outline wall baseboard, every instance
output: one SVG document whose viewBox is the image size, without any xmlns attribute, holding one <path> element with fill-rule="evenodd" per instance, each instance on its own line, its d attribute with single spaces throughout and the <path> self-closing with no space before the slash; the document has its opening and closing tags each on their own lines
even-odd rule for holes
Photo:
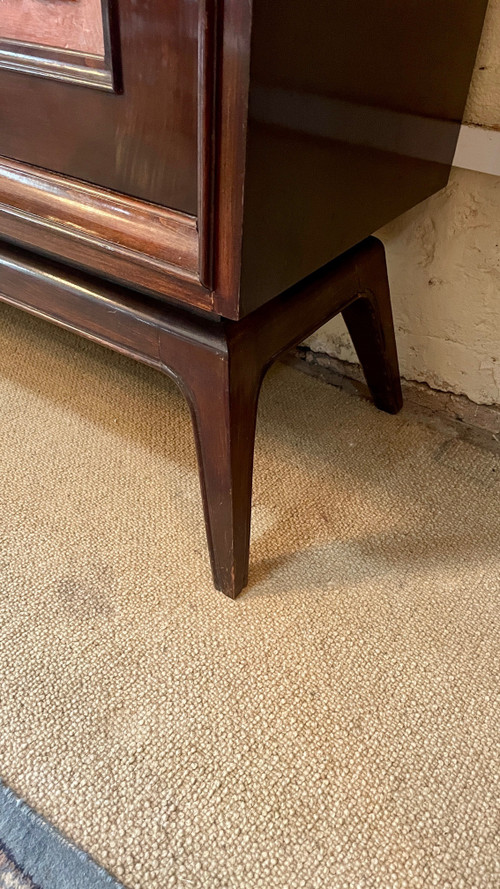
<svg viewBox="0 0 500 889">
<path fill-rule="evenodd" d="M 427 384 L 403 380 L 404 411 L 408 414 L 436 428 L 447 427 L 455 436 L 490 452 L 500 456 L 500 406 L 478 405 L 471 401 L 465 396 L 432 389 Z M 308 346 L 300 345 L 291 351 L 282 359 L 284 363 L 350 393 L 369 399 L 369 393 L 361 369 L 358 365 L 336 359 L 326 354 L 312 351 Z"/>
<path fill-rule="evenodd" d="M 477 125 L 462 125 L 459 136 L 453 166 L 474 171 L 495 175 L 500 175 L 500 130 L 495 130 Z"/>
</svg>

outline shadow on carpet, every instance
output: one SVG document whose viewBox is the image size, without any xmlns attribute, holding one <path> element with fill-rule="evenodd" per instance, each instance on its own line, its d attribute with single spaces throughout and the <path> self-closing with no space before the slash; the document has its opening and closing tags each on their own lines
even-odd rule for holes
<svg viewBox="0 0 500 889">
<path fill-rule="evenodd" d="M 45 820 L 34 812 L 0 781 L 0 889 L 125 889 L 84 852 L 73 845 Z"/>
</svg>

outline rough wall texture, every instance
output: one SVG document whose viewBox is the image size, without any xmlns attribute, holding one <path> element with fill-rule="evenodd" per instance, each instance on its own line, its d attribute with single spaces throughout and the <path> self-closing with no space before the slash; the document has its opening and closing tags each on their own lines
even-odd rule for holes
<svg viewBox="0 0 500 889">
<path fill-rule="evenodd" d="M 490 0 L 486 16 L 481 43 L 479 50 L 464 118 L 467 123 L 471 123 L 496 129 L 500 129 L 500 0 Z"/>
<path fill-rule="evenodd" d="M 377 233 L 386 245 L 402 374 L 408 379 L 427 383 L 434 388 L 466 395 L 473 401 L 484 404 L 500 404 L 500 178 L 464 170 L 454 170 L 447 188 L 404 215 Z M 488 12 L 465 117 L 469 123 L 500 129 L 500 0 L 491 0 Z M 308 341 L 313 350 L 327 353 L 343 360 L 356 361 L 349 337 L 341 319 L 334 319 Z"/>
</svg>

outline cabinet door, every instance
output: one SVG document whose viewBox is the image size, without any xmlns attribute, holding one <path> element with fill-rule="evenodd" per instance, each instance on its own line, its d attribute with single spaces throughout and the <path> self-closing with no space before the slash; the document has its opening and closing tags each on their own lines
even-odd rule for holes
<svg viewBox="0 0 500 889">
<path fill-rule="evenodd" d="M 198 4 L 192 0 L 122 0 L 117 4 L 107 0 L 72 0 L 1 0 L 0 19 L 0 154 L 195 215 L 197 208 L 197 168 Z"/>
<path fill-rule="evenodd" d="M 206 306 L 207 296 L 200 282 L 200 256 L 197 221 L 203 188 L 198 169 L 207 123 L 205 96 L 211 92 L 204 79 L 208 70 L 209 30 L 216 24 L 203 0 L 46 0 L 0 0 L 0 236 L 127 282 Z M 176 290 L 169 285 L 171 273 L 182 279 Z"/>
</svg>

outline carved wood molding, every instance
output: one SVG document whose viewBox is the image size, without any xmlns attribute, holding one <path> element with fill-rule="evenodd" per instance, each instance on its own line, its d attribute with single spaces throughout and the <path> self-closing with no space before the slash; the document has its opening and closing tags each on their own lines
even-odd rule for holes
<svg viewBox="0 0 500 889">
<path fill-rule="evenodd" d="M 0 160 L 0 215 L 2 234 L 11 241 L 28 245 L 36 250 L 56 256 L 105 275 L 171 298 L 187 301 L 206 309 L 212 309 L 212 297 L 199 279 L 199 238 L 196 218 L 152 204 L 7 159 Z"/>
<path fill-rule="evenodd" d="M 122 86 L 118 9 L 117 0 L 100 0 L 100 26 L 102 30 L 102 54 L 95 48 L 85 52 L 80 44 L 72 48 L 65 43 L 54 45 L 48 45 L 48 32 L 46 27 L 41 30 L 46 39 L 34 40 L 32 35 L 33 25 L 26 33 L 21 26 L 20 37 L 16 34 L 17 29 L 7 29 L 7 37 L 0 37 L 0 68 L 15 72 L 96 88 L 108 91 L 121 92 Z M 51 15 L 48 9 L 40 13 L 47 17 Z"/>
<path fill-rule="evenodd" d="M 24 43 L 20 41 L 5 39 L 0 39 L 0 68 L 13 71 L 92 87 L 108 91 L 114 91 L 113 78 L 112 72 L 105 58 L 97 55 L 93 55 L 36 44 Z"/>
<path fill-rule="evenodd" d="M 227 51 L 217 39 L 218 30 L 222 28 L 218 0 L 199 0 L 198 110 L 198 218 L 17 161 L 0 157 L 0 232 L 4 238 L 111 278 L 214 312 L 213 260 L 218 216 L 215 197 L 218 181 L 216 160 L 219 140 L 216 105 L 217 98 L 231 105 L 235 97 L 219 95 L 217 87 L 223 57 Z M 117 0 L 101 0 L 108 14 L 104 16 L 106 58 L 80 56 L 90 62 L 81 82 L 107 89 L 113 88 L 109 74 L 113 57 L 114 90 L 121 75 Z M 76 53 L 47 48 L 46 77 L 52 76 L 52 65 L 59 65 L 59 75 L 64 76 L 60 62 L 64 55 L 68 63 L 67 80 L 74 79 L 75 69 L 71 64 Z M 233 201 L 231 192 L 232 162 L 228 161 L 222 192 L 227 188 L 229 201 L 220 198 L 221 216 L 226 216 Z M 30 64 L 37 60 L 37 50 L 46 48 L 27 45 L 25 73 L 42 74 L 40 70 L 30 71 Z M 3 46 L 10 54 L 15 41 L 0 40 L 0 67 Z"/>
</svg>

